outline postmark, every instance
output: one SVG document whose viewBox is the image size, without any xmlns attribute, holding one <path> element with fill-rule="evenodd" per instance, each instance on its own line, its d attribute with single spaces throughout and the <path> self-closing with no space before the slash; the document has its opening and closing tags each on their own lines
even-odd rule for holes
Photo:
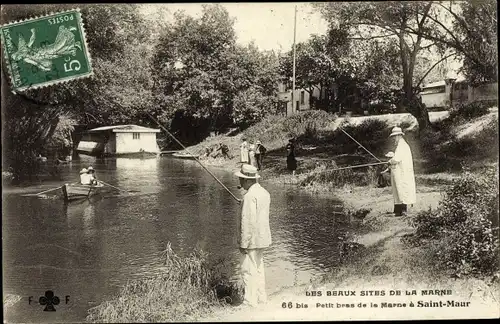
<svg viewBox="0 0 500 324">
<path fill-rule="evenodd" d="M 13 91 L 22 91 L 28 89 L 34 89 L 91 76 L 93 72 L 91 64 L 91 58 L 85 36 L 84 26 L 79 8 L 6 24 L 1 27 L 1 33 L 4 58 L 10 78 L 10 84 Z"/>
</svg>

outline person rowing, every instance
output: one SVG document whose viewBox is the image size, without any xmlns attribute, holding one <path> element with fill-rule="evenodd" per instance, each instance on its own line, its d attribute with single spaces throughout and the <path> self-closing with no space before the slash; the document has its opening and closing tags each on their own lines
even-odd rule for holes
<svg viewBox="0 0 500 324">
<path fill-rule="evenodd" d="M 85 168 L 83 168 L 80 172 L 80 184 L 85 185 L 90 185 L 91 183 L 91 179 L 89 177 L 88 170 Z"/>
<path fill-rule="evenodd" d="M 90 180 L 90 184 L 95 185 L 99 184 L 98 183 L 95 172 L 94 168 L 91 166 L 89 166 L 87 170 L 88 170 L 89 178 Z"/>
<path fill-rule="evenodd" d="M 94 170 L 91 165 L 87 170 L 87 168 L 83 168 L 80 172 L 80 183 L 83 185 L 93 185 L 97 184 L 97 181 L 94 174 L 95 174 L 95 170 Z"/>
</svg>

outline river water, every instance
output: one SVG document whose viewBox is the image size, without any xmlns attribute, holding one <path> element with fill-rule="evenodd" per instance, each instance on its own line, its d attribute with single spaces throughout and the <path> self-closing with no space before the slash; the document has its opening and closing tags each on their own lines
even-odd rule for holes
<svg viewBox="0 0 500 324">
<path fill-rule="evenodd" d="M 68 165 L 60 167 L 60 179 L 44 183 L 47 188 L 78 180 L 78 170 L 92 164 L 97 171 L 98 178 L 117 187 L 138 190 L 130 194 L 107 190 L 90 200 L 65 204 L 60 198 L 48 196 L 44 199 L 22 196 L 19 192 L 3 194 L 3 294 L 13 294 L 23 298 L 5 312 L 5 319 L 10 322 L 83 322 L 88 309 L 114 296 L 128 280 L 153 276 L 161 272 L 162 262 L 161 253 L 170 241 L 176 254 L 185 255 L 197 247 L 209 252 L 212 258 L 224 257 L 228 259 L 233 277 L 238 275 L 237 221 L 241 206 L 205 171 L 194 161 L 176 159 L 169 157 L 146 159 L 96 159 L 84 156 Z M 344 229 L 334 216 L 341 202 L 301 192 L 290 186 L 267 184 L 264 178 L 261 183 L 271 194 L 270 222 L 273 244 L 265 254 L 267 285 L 268 294 L 273 294 L 286 287 L 305 283 L 338 265 L 339 235 Z M 52 290 L 61 300 L 56 312 L 44 312 L 37 299 L 47 290 Z M 213 170 L 214 174 L 237 195 L 243 194 L 236 187 L 239 183 L 234 174 L 221 170 Z M 67 304 L 65 296 L 70 296 Z M 29 296 L 33 297 L 30 305 Z"/>
</svg>

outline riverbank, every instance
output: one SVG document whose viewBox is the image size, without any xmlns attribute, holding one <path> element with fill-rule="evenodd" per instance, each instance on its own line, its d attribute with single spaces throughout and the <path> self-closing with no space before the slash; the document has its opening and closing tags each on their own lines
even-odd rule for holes
<svg viewBox="0 0 500 324">
<path fill-rule="evenodd" d="M 269 296 L 269 302 L 256 308 L 226 308 L 201 319 L 208 321 L 230 321 L 311 320 L 387 320 L 473 318 L 494 318 L 499 316 L 498 305 L 500 294 L 496 277 L 480 279 L 471 277 L 465 278 L 452 278 L 436 266 L 433 252 L 419 247 L 413 247 L 403 243 L 402 239 L 405 235 L 413 233 L 414 229 L 409 223 L 409 217 L 395 217 L 391 215 L 393 204 L 390 188 L 363 188 L 359 187 L 349 192 L 337 192 L 337 196 L 353 209 L 369 208 L 371 211 L 363 221 L 353 220 L 353 241 L 358 248 L 352 256 L 333 270 L 310 284 L 287 289 Z M 417 190 L 417 204 L 410 208 L 411 214 L 437 207 L 441 199 L 443 185 L 419 186 Z M 446 311 L 441 308 L 425 308 L 409 307 L 409 303 L 428 302 L 429 300 L 446 302 L 452 300 L 463 302 L 470 302 L 470 307 L 458 308 Z M 338 303 L 358 306 L 360 302 L 365 304 L 376 303 L 406 303 L 405 307 L 388 310 L 339 308 Z M 347 291 L 355 291 L 356 297 L 327 297 L 327 291 Z M 423 296 L 423 290 L 448 290 L 449 296 Z M 381 291 L 385 296 L 376 297 L 362 296 L 361 291 Z M 307 296 L 313 291 L 322 291 L 322 297 Z M 403 292 L 402 296 L 390 296 L 390 290 Z M 404 291 L 417 291 L 414 296 L 406 296 Z M 331 309 L 324 308 L 328 303 Z M 292 308 L 288 308 L 291 301 Z"/>
<path fill-rule="evenodd" d="M 227 309 L 209 316 L 207 320 L 212 321 L 305 320 L 346 319 L 395 319 L 468 318 L 472 309 L 477 317 L 498 317 L 499 288 L 494 276 L 480 279 L 472 277 L 452 278 L 436 265 L 434 252 L 421 247 L 413 247 L 401 242 L 404 236 L 412 233 L 416 230 L 410 223 L 411 216 L 438 207 L 444 193 L 461 175 L 461 171 L 430 172 L 422 158 L 416 160 L 417 203 L 410 208 L 408 217 L 392 217 L 393 201 L 391 187 L 376 188 L 374 183 L 361 186 L 349 182 L 339 187 L 327 180 L 305 185 L 303 181 L 316 172 L 323 172 L 334 161 L 329 168 L 334 168 L 349 160 L 355 164 L 363 163 L 359 156 L 345 155 L 334 155 L 318 147 L 307 147 L 299 159 L 299 174 L 293 177 L 285 168 L 284 150 L 274 149 L 265 159 L 265 169 L 261 172 L 263 181 L 300 186 L 319 195 L 333 196 L 344 202 L 347 210 L 370 209 L 365 219 L 351 219 L 354 234 L 351 238 L 358 249 L 350 260 L 311 285 L 288 289 L 271 296 L 268 303 L 255 309 Z M 337 289 L 362 290 L 381 290 L 386 291 L 416 289 L 417 295 L 401 299 L 385 298 L 389 302 L 412 301 L 416 303 L 423 298 L 420 291 L 428 289 L 449 289 L 452 296 L 431 297 L 435 300 L 453 299 L 470 302 L 474 307 L 445 313 L 442 309 L 425 309 L 425 314 L 417 308 L 410 312 L 409 308 L 380 312 L 343 309 L 327 310 L 321 307 L 317 308 L 317 303 L 322 304 L 336 300 L 307 296 L 307 291 L 324 291 Z M 493 111 L 485 116 L 456 124 L 450 131 L 456 134 L 459 139 L 468 136 L 480 142 L 482 126 L 498 117 L 497 112 Z M 234 171 L 239 167 L 238 161 L 208 158 L 204 161 L 210 165 Z M 493 159 L 481 159 L 468 164 L 473 172 L 480 174 L 485 167 L 498 167 L 498 162 Z M 411 132 L 415 125 L 404 116 L 383 116 L 387 124 L 406 124 L 405 131 Z M 352 125 L 359 125 L 366 121 L 367 117 L 351 118 Z M 448 115 L 441 113 L 430 119 L 436 123 L 445 119 Z M 331 132 L 345 121 L 336 120 L 329 127 Z M 358 298 L 356 302 L 365 301 L 369 303 L 378 299 Z M 343 303 L 354 300 L 353 299 L 338 299 Z M 293 308 L 287 308 L 291 300 Z"/>
<path fill-rule="evenodd" d="M 284 289 L 270 296 L 269 302 L 254 309 L 248 309 L 219 304 L 206 293 L 200 295 L 198 287 L 188 295 L 184 294 L 183 289 L 171 291 L 166 298 L 162 279 L 141 286 L 141 294 L 136 294 L 137 284 L 126 288 L 112 301 L 101 304 L 88 320 L 100 322 L 116 321 L 118 317 L 130 321 L 147 318 L 154 318 L 158 321 L 184 320 L 221 321 L 360 319 L 470 318 L 472 313 L 476 317 L 497 317 L 499 293 L 495 275 L 479 279 L 471 276 L 453 278 L 437 265 L 435 246 L 426 247 L 407 245 L 402 239 L 416 230 L 409 221 L 418 213 L 437 208 L 445 191 L 461 176 L 462 171 L 428 171 L 425 158 L 416 151 L 417 204 L 409 208 L 409 215 L 405 217 L 395 217 L 391 215 L 393 204 L 391 187 L 377 188 L 373 182 L 374 169 L 357 171 L 337 178 L 321 175 L 338 166 L 366 163 L 367 156 L 358 152 L 351 154 L 336 150 L 346 142 L 331 143 L 332 138 L 338 139 L 338 134 L 332 124 L 336 119 L 312 125 L 311 120 L 321 119 L 321 113 L 289 122 L 287 127 L 269 121 L 245 132 L 245 136 L 251 140 L 267 138 L 269 152 L 264 161 L 264 169 L 261 173 L 263 183 L 279 183 L 286 186 L 299 186 L 317 195 L 333 197 L 344 202 L 350 230 L 342 263 L 307 285 Z M 386 140 L 387 122 L 382 123 L 365 120 L 348 131 L 378 156 L 383 149 L 375 146 Z M 382 303 L 439 302 L 448 300 L 471 303 L 469 307 L 454 308 L 452 312 L 441 307 L 404 307 L 387 310 L 357 310 L 358 302 L 378 304 L 381 309 Z M 286 169 L 283 147 L 287 137 L 283 129 L 293 128 L 301 143 L 297 176 L 292 176 Z M 232 137 L 215 137 L 188 149 L 192 153 L 199 153 L 214 144 L 225 143 L 232 153 L 237 152 L 242 134 Z M 493 147 L 485 145 L 483 127 L 471 128 L 477 119 L 451 125 L 454 131 L 458 126 L 473 132 L 467 134 L 470 145 Z M 232 172 L 238 170 L 239 164 L 236 155 L 233 159 L 211 158 L 202 158 L 205 164 Z M 474 164 L 468 164 L 476 174 L 481 174 L 483 169 L 488 166 L 498 167 L 498 158 L 486 159 L 479 155 Z M 327 290 L 355 290 L 356 297 L 325 298 Z M 134 308 L 133 313 L 123 314 L 124 309 L 130 310 L 130 303 L 137 304 L 139 300 L 152 306 L 145 310 Z M 423 295 L 422 289 L 452 291 L 446 296 Z M 362 291 L 384 291 L 385 296 L 360 296 Z M 370 212 L 362 219 L 351 216 L 359 209 L 366 209 Z M 308 296 L 306 291 L 322 291 L 323 298 Z M 390 296 L 391 289 L 403 291 L 403 297 Z M 499 116 L 493 112 L 485 116 L 490 122 Z M 412 123 L 405 122 L 404 130 L 411 134 Z M 416 290 L 415 295 L 405 296 L 405 290 Z M 175 301 L 178 295 L 187 296 L 181 303 Z M 338 309 L 337 302 L 349 306 Z M 159 304 L 173 307 L 158 306 L 162 311 L 153 310 Z M 195 298 L 202 300 L 202 304 L 195 303 Z M 296 303 L 307 306 L 298 308 Z M 344 181 L 340 187 L 337 180 Z M 335 306 L 322 307 L 331 303 Z M 451 143 L 458 143 L 451 137 Z M 312 146 L 313 139 L 318 145 Z"/>
</svg>

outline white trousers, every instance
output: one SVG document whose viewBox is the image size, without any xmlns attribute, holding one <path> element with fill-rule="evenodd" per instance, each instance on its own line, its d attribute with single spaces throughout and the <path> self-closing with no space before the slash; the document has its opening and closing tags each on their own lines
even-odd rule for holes
<svg viewBox="0 0 500 324">
<path fill-rule="evenodd" d="M 265 289 L 265 280 L 263 256 L 263 249 L 248 249 L 246 254 L 241 254 L 241 271 L 244 288 L 244 303 L 255 307 L 258 303 L 263 303 L 267 302 L 267 295 Z"/>
</svg>

